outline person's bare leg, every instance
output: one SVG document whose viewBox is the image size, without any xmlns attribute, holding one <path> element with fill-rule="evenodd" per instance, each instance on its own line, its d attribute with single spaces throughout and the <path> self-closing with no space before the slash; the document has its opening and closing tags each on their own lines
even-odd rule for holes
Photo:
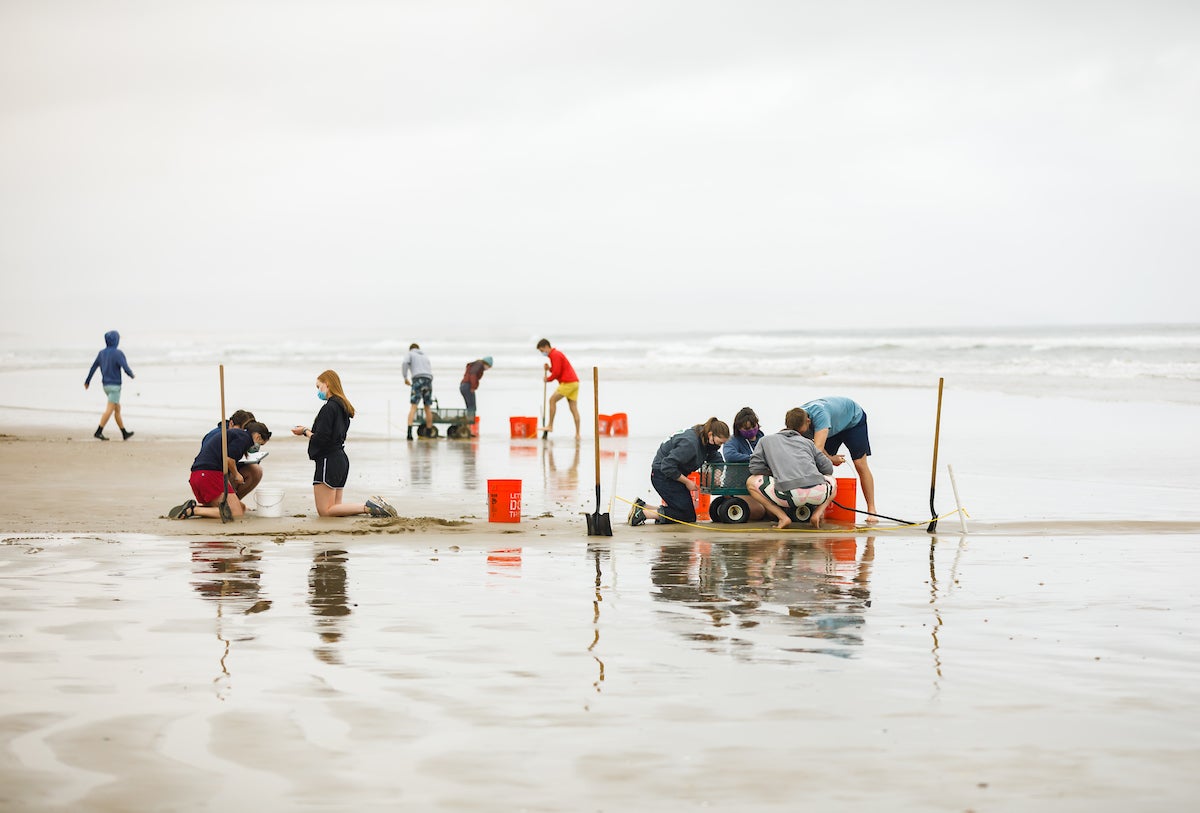
<svg viewBox="0 0 1200 813">
<path fill-rule="evenodd" d="M 220 518 L 220 508 L 219 510 L 220 496 L 217 499 L 203 505 L 198 505 L 194 510 L 194 516 L 210 518 Z M 231 516 L 236 518 L 241 517 L 246 513 L 245 505 L 238 498 L 236 494 L 230 493 L 226 496 Z"/>
<path fill-rule="evenodd" d="M 329 516 L 340 517 L 369 513 L 364 504 L 350 504 L 341 502 L 343 489 L 334 489 L 326 485 L 319 483 L 313 485 L 314 497 L 319 516 L 325 517 Z"/>
<path fill-rule="evenodd" d="M 111 402 L 108 402 L 100 420 L 99 425 L 102 429 L 104 428 L 116 409 L 117 405 Z"/>
<path fill-rule="evenodd" d="M 575 426 L 575 436 L 576 440 L 580 440 L 581 436 L 581 420 L 576 400 L 568 400 L 568 404 L 574 420 Z"/>
<path fill-rule="evenodd" d="M 253 491 L 256 486 L 260 483 L 263 477 L 263 467 L 258 464 L 251 463 L 238 465 L 238 471 L 242 476 L 244 481 L 241 485 L 236 487 L 236 494 L 239 499 L 244 501 L 247 495 Z"/>
<path fill-rule="evenodd" d="M 749 489 L 748 494 L 755 502 L 763 506 L 768 513 L 777 519 L 776 529 L 783 529 L 787 527 L 791 524 L 792 520 L 781 508 L 756 489 Z"/>
<path fill-rule="evenodd" d="M 125 429 L 122 418 L 121 408 L 120 404 L 113 404 L 113 415 L 115 419 L 115 422 L 119 429 L 124 433 Z"/>
<path fill-rule="evenodd" d="M 549 402 L 548 421 L 546 425 L 539 430 L 543 432 L 548 432 L 552 431 L 555 420 L 557 403 L 563 396 L 556 392 L 550 398 Z"/>
<path fill-rule="evenodd" d="M 866 511 L 870 513 L 865 520 L 865 524 L 878 524 L 878 517 L 874 516 L 877 512 L 875 504 L 875 490 L 873 476 L 869 468 L 866 455 L 853 461 L 859 480 L 860 485 L 866 505 Z"/>
</svg>

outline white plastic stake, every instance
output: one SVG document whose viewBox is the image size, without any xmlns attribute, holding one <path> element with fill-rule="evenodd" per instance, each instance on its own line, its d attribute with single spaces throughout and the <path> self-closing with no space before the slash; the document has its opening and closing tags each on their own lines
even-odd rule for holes
<svg viewBox="0 0 1200 813">
<path fill-rule="evenodd" d="M 953 490 L 958 515 L 959 519 L 961 532 L 964 534 L 968 533 L 965 521 L 965 515 L 963 511 L 952 466 L 948 464 L 947 467 Z"/>
</svg>

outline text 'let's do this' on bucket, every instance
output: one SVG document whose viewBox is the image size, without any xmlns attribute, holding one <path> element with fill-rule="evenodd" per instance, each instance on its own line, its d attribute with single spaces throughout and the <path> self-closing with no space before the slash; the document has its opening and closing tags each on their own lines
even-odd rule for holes
<svg viewBox="0 0 1200 813">
<path fill-rule="evenodd" d="M 488 516 L 489 522 L 520 522 L 521 511 L 522 481 L 518 480 L 488 480 Z"/>
</svg>

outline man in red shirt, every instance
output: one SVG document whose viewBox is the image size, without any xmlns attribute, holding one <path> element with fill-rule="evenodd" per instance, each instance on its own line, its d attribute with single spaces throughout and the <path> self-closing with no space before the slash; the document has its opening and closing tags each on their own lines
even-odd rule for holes
<svg viewBox="0 0 1200 813">
<path fill-rule="evenodd" d="M 580 417 L 577 404 L 579 389 L 579 379 L 570 363 L 562 352 L 552 347 L 548 339 L 542 338 L 537 345 L 537 349 L 549 359 L 544 366 L 547 374 L 545 382 L 558 381 L 558 387 L 549 400 L 549 412 L 548 425 L 541 428 L 542 432 L 552 432 L 555 419 L 557 401 L 566 398 L 575 422 L 575 439 L 580 440 Z"/>
</svg>

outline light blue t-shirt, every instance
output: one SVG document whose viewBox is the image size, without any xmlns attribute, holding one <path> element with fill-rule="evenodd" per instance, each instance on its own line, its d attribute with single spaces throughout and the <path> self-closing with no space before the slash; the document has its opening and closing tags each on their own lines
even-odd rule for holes
<svg viewBox="0 0 1200 813">
<path fill-rule="evenodd" d="M 863 410 L 856 402 L 849 398 L 836 396 L 812 400 L 802 405 L 812 420 L 812 428 L 815 433 L 828 428 L 830 437 L 858 424 L 862 420 Z"/>
</svg>

